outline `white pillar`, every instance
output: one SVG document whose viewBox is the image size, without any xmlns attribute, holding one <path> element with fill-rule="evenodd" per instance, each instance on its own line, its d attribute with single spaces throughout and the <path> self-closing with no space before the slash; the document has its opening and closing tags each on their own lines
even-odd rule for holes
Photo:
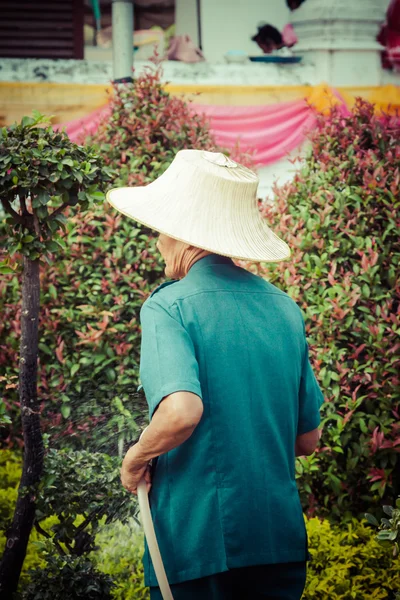
<svg viewBox="0 0 400 600">
<path fill-rule="evenodd" d="M 132 81 L 133 55 L 133 2 L 129 0 L 113 0 L 112 7 L 112 35 L 113 57 L 113 80 L 117 82 L 128 81 Z"/>
<path fill-rule="evenodd" d="M 375 40 L 381 24 L 385 19 L 387 0 L 307 0 L 291 14 L 291 20 L 299 41 L 293 50 L 304 57 L 303 61 L 314 63 L 321 80 L 333 85 L 353 85 L 357 86 L 370 85 L 379 85 L 382 81 L 382 70 L 380 60 L 381 45 Z"/>
</svg>

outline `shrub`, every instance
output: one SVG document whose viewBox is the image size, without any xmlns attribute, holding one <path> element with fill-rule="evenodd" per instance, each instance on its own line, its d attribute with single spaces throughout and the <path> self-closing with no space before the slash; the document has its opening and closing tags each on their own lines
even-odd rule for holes
<svg viewBox="0 0 400 600">
<path fill-rule="evenodd" d="M 97 582 L 95 587 L 109 580 L 97 576 L 93 566 L 89 568 L 89 555 L 95 546 L 95 536 L 100 528 L 118 519 L 119 526 L 123 529 L 125 520 L 131 520 L 137 509 L 136 500 L 120 485 L 119 459 L 97 453 L 65 451 L 57 451 L 53 449 L 47 452 L 44 464 L 44 475 L 40 486 L 35 517 L 35 528 L 31 534 L 20 583 L 25 589 L 32 571 L 41 570 L 41 574 L 35 573 L 29 591 L 29 598 L 40 597 L 46 577 L 54 578 L 49 590 L 63 585 L 64 578 L 70 576 L 74 578 L 76 589 L 84 585 L 83 579 L 91 572 Z M 22 464 L 21 456 L 10 451 L 3 451 L 0 455 L 0 479 L 2 486 L 0 490 L 0 554 L 3 550 L 6 541 L 5 531 L 12 520 Z M 55 578 L 56 569 L 60 569 L 60 578 Z M 72 558 L 77 556 L 82 558 L 77 561 Z M 129 574 L 127 562 L 126 579 Z"/>
<path fill-rule="evenodd" d="M 107 204 L 82 214 L 71 216 L 66 223 L 65 250 L 61 260 L 42 269 L 39 356 L 39 396 L 42 401 L 43 430 L 51 432 L 53 444 L 121 454 L 128 444 L 138 438 L 139 431 L 147 421 L 147 407 L 143 394 L 137 394 L 140 337 L 139 310 L 149 293 L 163 278 L 163 265 L 155 246 L 155 240 L 151 231 L 118 214 Z M 177 151 L 187 147 L 216 148 L 205 118 L 192 114 L 187 102 L 169 95 L 161 85 L 160 70 L 156 69 L 137 78 L 132 84 L 115 86 L 111 100 L 111 115 L 100 124 L 98 133 L 92 139 L 106 162 L 119 173 L 115 183 L 141 184 L 149 182 L 159 176 L 172 160 Z M 9 381 L 17 375 L 20 307 L 17 276 L 5 275 L 0 282 L 0 311 L 3 317 L 0 327 L 0 366 Z M 4 427 L 2 437 L 4 446 L 20 442 L 20 428 L 16 412 L 18 402 L 17 389 L 10 387 L 4 392 L 4 402 L 14 425 Z M 5 234 L 0 222 L 0 238 Z"/>
<path fill-rule="evenodd" d="M 309 537 L 309 548 L 312 559 L 309 564 L 306 587 L 302 600 L 349 600 L 363 600 L 369 598 L 389 600 L 395 597 L 395 592 L 398 588 L 399 576 L 398 564 L 388 551 L 377 543 L 373 531 L 370 527 L 353 520 L 339 527 L 331 525 L 328 520 L 321 521 L 317 518 L 307 519 L 307 529 Z"/>
<path fill-rule="evenodd" d="M 69 554 L 79 556 L 87 554 L 93 549 L 95 536 L 104 516 L 107 524 L 117 519 L 123 522 L 136 511 L 136 502 L 132 495 L 123 488 L 120 482 L 120 459 L 103 454 L 81 451 L 56 450 L 52 449 L 47 452 L 45 459 L 44 476 L 41 483 L 37 500 L 36 520 L 35 525 L 42 534 L 41 521 L 51 516 L 57 516 L 57 522 L 44 536 L 51 540 L 60 555 Z"/>
<path fill-rule="evenodd" d="M 148 588 L 144 586 L 144 574 L 142 560 L 144 546 L 143 533 L 134 520 L 131 520 L 125 524 L 116 522 L 102 528 L 97 535 L 95 541 L 97 549 L 91 554 L 91 558 L 97 569 L 111 576 L 115 586 L 112 592 L 112 597 L 117 600 L 148 600 Z"/>
<path fill-rule="evenodd" d="M 299 460 L 297 466 L 303 502 L 309 513 L 328 514 L 335 518 L 364 514 L 365 510 L 375 510 L 384 496 L 390 505 L 400 490 L 399 452 L 400 448 L 399 376 L 400 372 L 398 340 L 400 285 L 399 269 L 400 249 L 399 238 L 400 122 L 387 117 L 377 118 L 370 104 L 358 99 L 352 114 L 345 118 L 334 108 L 329 118 L 319 116 L 317 129 L 311 137 L 312 145 L 302 168 L 291 182 L 276 190 L 276 205 L 264 207 L 265 217 L 293 249 L 292 261 L 272 267 L 253 265 L 253 269 L 287 291 L 301 306 L 305 314 L 307 332 L 312 348 L 313 365 L 326 398 L 323 410 L 323 432 L 321 446 L 313 456 Z"/>
<path fill-rule="evenodd" d="M 118 172 L 115 184 L 132 186 L 148 184 L 163 173 L 172 161 L 176 153 L 181 149 L 190 148 L 209 150 L 219 150 L 210 129 L 209 123 L 206 117 L 193 111 L 189 102 L 179 97 L 173 96 L 167 92 L 162 81 L 162 67 L 156 56 L 154 66 L 146 68 L 145 72 L 137 78 L 133 84 L 113 84 L 110 102 L 110 117 L 106 116 L 99 126 L 97 132 L 89 139 L 90 143 L 97 144 L 107 164 Z M 241 153 L 238 147 L 232 151 L 245 164 L 252 164 L 251 156 Z"/>
<path fill-rule="evenodd" d="M 45 568 L 31 572 L 31 580 L 22 595 L 23 600 L 82 600 L 112 600 L 111 591 L 113 587 L 113 583 L 110 577 L 96 570 L 88 560 L 81 557 L 65 556 L 49 556 Z"/>
<path fill-rule="evenodd" d="M 400 496 L 396 501 L 396 506 L 387 505 L 383 506 L 383 510 L 387 517 L 383 517 L 380 524 L 374 516 L 367 513 L 365 516 L 368 522 L 374 526 L 379 527 L 380 530 L 375 539 L 384 546 L 389 547 L 393 546 L 393 556 L 395 557 L 400 554 L 399 546 L 400 540 Z"/>
<path fill-rule="evenodd" d="M 305 520 L 309 538 L 309 549 L 312 559 L 308 564 L 308 573 L 304 600 L 363 600 L 370 598 L 389 600 L 394 597 L 394 592 L 398 587 L 398 563 L 387 550 L 377 543 L 373 528 L 354 520 L 340 526 L 331 525 L 329 521 L 312 518 Z M 149 600 L 148 589 L 144 587 L 141 557 L 143 553 L 143 537 L 134 525 L 125 525 L 113 524 L 101 531 L 95 539 L 99 549 L 91 555 L 97 568 L 111 575 L 116 585 L 112 593 L 114 598 L 128 600 L 132 599 Z"/>
</svg>

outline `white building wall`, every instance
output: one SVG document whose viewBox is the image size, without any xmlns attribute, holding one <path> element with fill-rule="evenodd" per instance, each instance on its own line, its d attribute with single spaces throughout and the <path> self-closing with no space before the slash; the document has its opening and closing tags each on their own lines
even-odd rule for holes
<svg viewBox="0 0 400 600">
<path fill-rule="evenodd" d="M 241 50 L 250 55 L 258 55 L 262 53 L 257 44 L 251 41 L 251 37 L 257 33 L 257 25 L 261 22 L 265 22 L 274 26 L 281 31 L 290 20 L 290 12 L 285 0 L 201 0 L 202 46 L 206 59 L 212 62 L 219 62 L 223 61 L 224 54 L 230 50 Z"/>
</svg>

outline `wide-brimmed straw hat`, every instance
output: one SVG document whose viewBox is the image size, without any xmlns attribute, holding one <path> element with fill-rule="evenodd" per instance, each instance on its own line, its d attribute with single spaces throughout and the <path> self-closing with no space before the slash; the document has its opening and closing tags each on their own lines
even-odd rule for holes
<svg viewBox="0 0 400 600">
<path fill-rule="evenodd" d="M 237 259 L 264 262 L 278 262 L 289 258 L 290 250 L 286 243 L 276 236 L 267 225 L 262 217 L 258 208 L 257 198 L 258 178 L 253 171 L 231 160 L 225 154 L 196 150 L 181 150 L 176 155 L 172 163 L 160 177 L 148 185 L 139 187 L 123 187 L 110 190 L 107 194 L 107 201 L 121 213 L 152 229 L 176 239 L 211 252 Z"/>
</svg>

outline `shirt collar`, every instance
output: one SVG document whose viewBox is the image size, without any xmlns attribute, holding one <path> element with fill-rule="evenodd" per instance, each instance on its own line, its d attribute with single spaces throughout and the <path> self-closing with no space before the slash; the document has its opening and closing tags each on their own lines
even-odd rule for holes
<svg viewBox="0 0 400 600">
<path fill-rule="evenodd" d="M 202 258 L 195 262 L 189 270 L 188 275 L 210 265 L 216 265 L 221 264 L 228 265 L 232 265 L 234 264 L 231 258 L 213 253 Z"/>
</svg>

